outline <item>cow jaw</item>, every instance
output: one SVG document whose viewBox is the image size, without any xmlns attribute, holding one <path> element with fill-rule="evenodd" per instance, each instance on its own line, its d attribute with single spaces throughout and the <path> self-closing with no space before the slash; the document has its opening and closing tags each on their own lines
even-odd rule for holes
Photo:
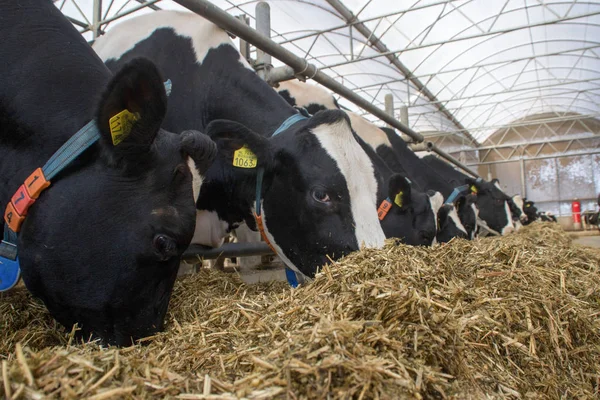
<svg viewBox="0 0 600 400">
<path fill-rule="evenodd" d="M 358 247 L 379 248 L 384 244 L 385 236 L 379 222 L 376 202 L 377 184 L 373 167 L 367 155 L 353 137 L 352 131 L 346 119 L 330 124 L 323 124 L 311 130 L 329 156 L 334 160 L 345 179 L 350 197 L 351 212 L 355 226 L 355 233 Z"/>
</svg>

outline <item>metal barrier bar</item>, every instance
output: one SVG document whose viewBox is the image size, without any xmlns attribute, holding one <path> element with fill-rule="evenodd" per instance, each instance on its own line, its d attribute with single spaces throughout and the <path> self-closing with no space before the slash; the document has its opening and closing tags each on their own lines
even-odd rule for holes
<svg viewBox="0 0 600 400">
<path fill-rule="evenodd" d="M 238 257 L 253 256 L 272 255 L 274 254 L 267 244 L 263 242 L 254 242 L 250 243 L 227 243 L 218 248 L 213 248 L 206 246 L 192 244 L 185 251 L 182 256 L 182 260 L 189 260 L 191 261 L 201 259 L 216 259 L 220 257 Z"/>
<path fill-rule="evenodd" d="M 397 129 L 411 137 L 414 141 L 421 142 L 425 139 L 422 135 L 405 126 L 382 110 L 372 104 L 321 71 L 314 65 L 299 57 L 270 39 L 264 36 L 242 23 L 234 17 L 213 4 L 205 0 L 173 0 L 178 4 L 206 18 L 222 28 L 245 40 L 293 68 L 297 75 L 312 79 L 333 91 Z"/>
</svg>

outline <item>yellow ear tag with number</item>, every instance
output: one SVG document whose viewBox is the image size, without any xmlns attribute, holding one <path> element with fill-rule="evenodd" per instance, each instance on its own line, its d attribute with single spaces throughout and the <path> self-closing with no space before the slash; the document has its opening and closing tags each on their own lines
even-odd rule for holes
<svg viewBox="0 0 600 400">
<path fill-rule="evenodd" d="M 470 189 L 472 193 L 478 193 L 477 189 L 475 185 L 471 185 L 471 188 Z"/>
<path fill-rule="evenodd" d="M 243 147 L 235 151 L 233 155 L 233 160 L 232 165 L 236 167 L 242 168 L 246 168 L 250 169 L 252 168 L 256 168 L 257 164 L 257 158 L 255 154 L 245 145 Z"/>
<path fill-rule="evenodd" d="M 403 205 L 403 199 L 402 201 L 403 192 L 400 192 L 395 196 L 394 203 L 400 207 L 404 206 Z"/>
<path fill-rule="evenodd" d="M 113 144 L 115 147 L 128 137 L 132 129 L 134 123 L 139 120 L 140 117 L 138 113 L 133 113 L 126 109 L 113 116 L 109 121 L 110 130 Z"/>
</svg>

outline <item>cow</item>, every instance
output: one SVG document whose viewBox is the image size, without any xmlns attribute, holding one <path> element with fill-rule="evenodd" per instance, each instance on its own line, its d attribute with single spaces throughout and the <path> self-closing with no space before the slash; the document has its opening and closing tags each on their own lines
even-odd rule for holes
<svg viewBox="0 0 600 400">
<path fill-rule="evenodd" d="M 527 198 L 523 198 L 523 210 L 527 217 L 527 221 L 522 224 L 527 225 L 528 225 L 540 218 L 539 217 L 538 214 L 538 210 L 533 201 L 527 200 Z"/>
<path fill-rule="evenodd" d="M 400 238 L 403 243 L 414 245 L 430 245 L 435 243 L 438 229 L 438 211 L 444 200 L 439 192 L 433 191 L 423 192 L 411 179 L 402 193 L 406 194 L 406 190 L 410 190 L 410 194 L 404 202 L 390 202 L 385 199 L 394 199 L 395 194 L 379 192 L 378 201 L 381 205 L 390 203 L 394 212 L 381 221 L 382 227 L 387 238 Z M 377 148 L 382 144 L 389 144 L 384 132 L 375 125 L 353 112 L 346 111 L 350 119 L 353 130 L 371 148 L 366 151 L 377 166 L 376 171 L 383 177 L 383 186 L 394 186 L 393 182 L 388 182 L 390 178 L 394 179 L 400 182 L 403 178 L 393 178 L 394 173 L 398 173 L 405 178 L 409 177 L 401 167 L 393 168 L 399 162 L 385 158 L 378 162 L 380 155 Z M 277 92 L 292 106 L 304 108 L 310 115 L 325 110 L 340 109 L 339 105 L 333 96 L 322 87 L 297 81 L 280 82 Z M 451 219 L 451 215 L 456 210 L 449 210 L 444 215 L 443 225 L 447 231 L 444 235 L 461 234 L 459 229 Z M 392 204 L 403 204 L 397 208 Z"/>
<path fill-rule="evenodd" d="M 0 268 L 19 265 L 26 288 L 43 301 L 52 316 L 69 330 L 77 323 L 79 337 L 100 339 L 103 343 L 122 346 L 161 331 L 182 254 L 191 241 L 195 227 L 194 175 L 202 176 L 216 155 L 216 145 L 206 136 L 194 130 L 176 134 L 160 128 L 167 108 L 167 97 L 161 74 L 149 60 L 133 58 L 113 75 L 73 26 L 51 2 L 46 0 L 21 0 L 0 2 L 0 180 L 0 208 L 7 211 L 1 227 L 4 231 Z M 85 146 L 77 140 L 90 138 Z M 9 254 L 11 246 L 18 254 Z M 25 200 L 30 208 L 22 208 Z"/>
<path fill-rule="evenodd" d="M 499 185 L 499 181 L 495 178 L 490 182 L 480 179 L 471 178 L 453 168 L 446 163 L 431 155 L 427 155 L 421 159 L 434 169 L 448 181 L 457 186 L 466 184 L 470 186 L 473 192 L 477 194 L 476 206 L 478 209 L 478 224 L 485 228 L 489 228 L 503 235 L 513 232 L 515 230 L 509 204 L 510 197 L 503 193 Z"/>
<path fill-rule="evenodd" d="M 238 51 L 225 31 L 196 14 L 174 11 L 157 11 L 122 22 L 97 39 L 93 47 L 109 68 L 115 70 L 133 58 L 143 56 L 153 61 L 165 77 L 171 79 L 173 87 L 164 123 L 169 130 L 196 129 L 206 132 L 217 144 L 219 153 L 215 162 L 207 172 L 199 193 L 196 232 L 192 242 L 217 247 L 231 230 L 245 224 L 254 231 L 263 231 L 266 239 L 284 263 L 302 277 L 313 277 L 319 267 L 362 247 L 382 247 L 385 237 L 377 216 L 377 181 L 372 163 L 353 135 L 348 117 L 339 110 L 322 111 L 309 118 L 303 117 L 261 80 Z"/>
</svg>

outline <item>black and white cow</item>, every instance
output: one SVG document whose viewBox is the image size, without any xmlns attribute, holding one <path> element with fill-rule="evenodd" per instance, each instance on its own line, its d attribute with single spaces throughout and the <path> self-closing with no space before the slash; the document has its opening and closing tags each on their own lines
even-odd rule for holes
<svg viewBox="0 0 600 400">
<path fill-rule="evenodd" d="M 538 210 L 533 201 L 527 200 L 525 197 L 523 200 L 523 210 L 527 217 L 527 221 L 523 224 L 528 225 L 540 218 L 539 217 L 538 214 Z"/>
<path fill-rule="evenodd" d="M 276 131 L 297 112 L 256 75 L 234 46 L 226 32 L 196 14 L 171 11 L 159 11 L 140 16 L 118 24 L 95 42 L 94 48 L 111 69 L 116 69 L 134 57 L 143 56 L 153 61 L 165 77 L 172 80 L 173 86 L 164 126 L 174 131 L 193 128 L 205 131 L 218 144 L 219 156 L 207 173 L 201 188 L 198 203 L 197 232 L 192 242 L 218 247 L 229 232 L 245 222 L 252 230 L 257 230 L 257 221 L 254 216 L 257 187 L 266 236 L 284 262 L 294 270 L 310 277 L 314 275 L 318 267 L 328 262 L 328 257 L 337 258 L 358 249 L 362 245 L 369 247 L 382 247 L 385 238 L 377 217 L 377 182 L 372 162 L 354 138 L 348 117 L 339 110 L 321 112 L 311 118 L 298 121 L 274 136 Z M 247 162 L 249 169 L 232 166 L 236 152 L 246 145 L 255 158 Z M 263 168 L 264 180 L 260 189 L 258 171 Z"/>
<path fill-rule="evenodd" d="M 515 230 L 509 204 L 510 197 L 501 191 L 497 178 L 489 182 L 469 177 L 453 168 L 433 155 L 428 155 L 421 159 L 434 169 L 450 183 L 457 186 L 468 184 L 476 190 L 477 197 L 476 204 L 478 211 L 479 225 L 486 226 L 503 235 L 513 232 Z"/>
<path fill-rule="evenodd" d="M 370 156 L 380 177 L 380 185 L 386 190 L 378 190 L 378 203 L 383 204 L 389 199 L 393 201 L 389 202 L 390 211 L 380 222 L 387 238 L 400 238 L 404 243 L 412 245 L 430 245 L 436 241 L 438 218 L 437 213 L 443 202 L 443 198 L 439 192 L 432 191 L 425 193 L 411 181 L 406 180 L 407 174 L 402 169 L 391 169 L 389 161 L 379 157 L 378 149 L 379 145 L 388 142 L 385 134 L 378 127 L 355 113 L 347 111 L 353 130 L 369 146 L 365 150 Z M 335 110 L 340 108 L 334 97 L 322 87 L 297 81 L 288 81 L 279 83 L 278 93 L 292 106 L 304 108 L 310 113 L 317 113 L 324 110 Z M 452 209 L 444 215 L 445 219 L 451 219 Z M 399 192 L 405 197 L 397 202 L 395 200 Z M 399 188 L 397 184 L 401 184 L 404 188 Z M 452 225 L 450 222 L 444 225 Z"/>
<path fill-rule="evenodd" d="M 76 322 L 83 338 L 98 337 L 108 344 L 125 345 L 161 330 L 178 268 L 180 255 L 188 246 L 194 233 L 195 208 L 188 160 L 193 159 L 199 168 L 194 174 L 202 175 L 216 154 L 216 146 L 207 136 L 192 131 L 179 135 L 162 130 L 161 125 L 168 104 L 162 76 L 151 62 L 143 59 L 132 60 L 113 75 L 59 10 L 49 0 L 21 0 L 0 2 L 0 208 L 4 214 L 12 197 L 30 174 L 43 165 L 62 145 L 91 120 L 96 121 L 99 140 L 55 176 L 28 211 L 18 233 L 17 247 L 22 276 L 28 289 L 43 301 L 52 315 L 69 330 Z M 129 135 L 114 146 L 108 120 L 125 110 L 135 115 Z M 14 212 L 8 219 L 12 227 Z"/>
<path fill-rule="evenodd" d="M 468 201 L 464 195 L 459 195 L 454 203 L 448 204 L 440 213 L 440 208 L 443 202 L 442 189 L 446 192 L 446 197 L 451 193 L 453 188 L 440 176 L 425 164 L 410 150 L 406 144 L 394 130 L 387 128 L 380 128 L 358 115 L 348 111 L 352 126 L 355 131 L 384 161 L 392 171 L 403 174 L 411 179 L 413 191 L 417 193 L 429 193 L 430 207 L 420 207 L 428 210 L 429 218 L 422 217 L 422 221 L 434 221 L 426 223 L 430 228 L 427 232 L 435 225 L 437 229 L 436 239 L 445 243 L 453 237 L 473 238 L 476 230 L 476 212 L 471 196 Z M 333 109 L 340 108 L 334 97 L 322 87 L 297 81 L 288 81 L 279 83 L 278 93 L 292 105 L 303 107 L 312 114 L 324 109 Z M 424 224 L 413 224 L 415 230 Z"/>
</svg>

